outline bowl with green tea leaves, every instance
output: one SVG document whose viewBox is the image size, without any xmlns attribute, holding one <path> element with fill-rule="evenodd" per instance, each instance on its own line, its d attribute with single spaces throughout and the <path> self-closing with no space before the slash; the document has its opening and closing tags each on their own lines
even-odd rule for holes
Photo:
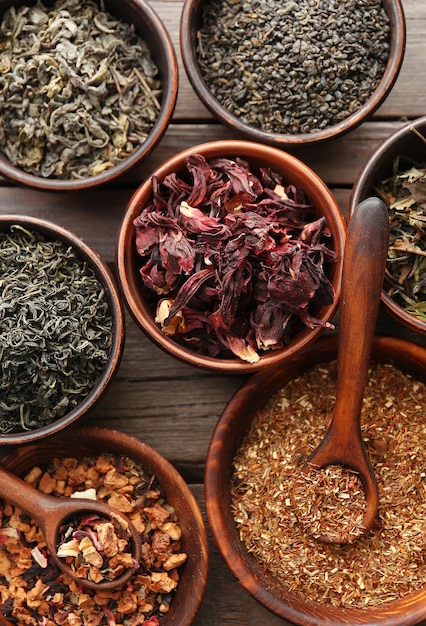
<svg viewBox="0 0 426 626">
<path fill-rule="evenodd" d="M 382 299 L 383 306 L 390 316 L 411 330 L 426 335 L 426 225 L 425 220 L 426 190 L 426 117 L 422 117 L 404 124 L 378 146 L 361 169 L 352 189 L 349 210 L 351 214 L 360 201 L 371 195 L 380 196 L 389 208 L 389 248 Z"/>
<path fill-rule="evenodd" d="M 116 247 L 117 276 L 124 299 L 137 324 L 158 345 L 169 354 L 191 365 L 220 372 L 243 373 L 265 368 L 287 357 L 313 341 L 326 329 L 332 328 L 340 293 L 340 276 L 345 234 L 345 225 L 336 201 L 325 183 L 300 160 L 276 148 L 243 140 L 210 142 L 188 148 L 167 160 L 135 191 L 126 208 L 118 233 Z"/>
<path fill-rule="evenodd" d="M 77 235 L 50 221 L 28 216 L 4 215 L 0 217 L 0 263 L 1 285 L 0 320 L 0 344 L 2 348 L 2 362 L 0 382 L 0 445 L 15 445 L 34 442 L 51 436 L 85 417 L 107 391 L 119 366 L 124 346 L 125 332 L 123 304 L 113 275 L 101 257 Z"/>
<path fill-rule="evenodd" d="M 406 33 L 404 13 L 400 0 L 374 0 L 360 4 L 355 0 L 336 2 L 301 0 L 283 3 L 279 0 L 236 3 L 231 0 L 185 0 L 180 25 L 180 49 L 187 76 L 199 98 L 211 114 L 245 138 L 280 147 L 316 144 L 337 137 L 354 129 L 371 116 L 386 99 L 397 79 L 404 57 Z"/>
<path fill-rule="evenodd" d="M 178 72 L 176 56 L 169 34 L 153 8 L 141 0 L 58 0 L 34 3 L 30 0 L 0 0 L 0 38 L 2 42 L 1 83 L 0 174 L 20 184 L 41 190 L 69 191 L 93 188 L 121 177 L 143 162 L 160 141 L 166 131 L 175 107 L 178 88 Z"/>
</svg>

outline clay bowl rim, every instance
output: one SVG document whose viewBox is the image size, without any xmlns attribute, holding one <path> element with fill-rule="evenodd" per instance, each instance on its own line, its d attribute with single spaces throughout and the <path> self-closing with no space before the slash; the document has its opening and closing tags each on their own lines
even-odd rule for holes
<svg viewBox="0 0 426 626">
<path fill-rule="evenodd" d="M 426 617 L 426 586 L 420 591 L 406 596 L 400 600 L 367 609 L 346 609 L 318 603 L 303 594 L 288 591 L 271 576 L 265 573 L 241 541 L 230 508 L 231 498 L 230 494 L 231 468 L 232 460 L 244 434 L 248 429 L 256 412 L 275 391 L 302 372 L 320 363 L 337 357 L 338 333 L 333 333 L 320 339 L 315 345 L 294 356 L 285 363 L 254 375 L 238 390 L 227 404 L 216 425 L 207 452 L 204 481 L 207 519 L 215 543 L 228 568 L 246 591 L 269 610 L 282 618 L 300 626 L 341 626 L 347 624 L 353 626 L 371 625 L 384 626 L 413 626 Z M 372 356 L 380 362 L 392 360 L 405 371 L 412 371 L 419 378 L 418 368 L 423 368 L 422 378 L 426 383 L 426 348 L 405 340 L 394 337 L 374 336 Z"/>
<path fill-rule="evenodd" d="M 68 427 L 78 420 L 83 418 L 101 399 L 109 387 L 119 367 L 124 349 L 125 337 L 125 324 L 124 309 L 117 284 L 109 267 L 99 254 L 77 235 L 61 226 L 53 222 L 44 219 L 28 216 L 6 214 L 0 216 L 0 232 L 7 230 L 11 225 L 16 224 L 30 230 L 41 232 L 54 239 L 63 241 L 72 246 L 75 251 L 94 271 L 98 279 L 103 286 L 109 303 L 112 320 L 112 343 L 108 360 L 98 380 L 90 392 L 79 404 L 66 414 L 49 424 L 36 429 L 0 435 L 0 446 L 31 443 L 51 436 Z"/>
<path fill-rule="evenodd" d="M 207 531 L 199 506 L 191 490 L 181 475 L 171 463 L 150 445 L 135 437 L 113 429 L 95 426 L 76 426 L 36 445 L 26 445 L 10 452 L 0 460 L 2 464 L 20 476 L 34 465 L 46 462 L 59 454 L 63 456 L 76 456 L 80 458 L 95 453 L 108 452 L 125 455 L 135 459 L 148 471 L 155 474 L 166 495 L 166 499 L 175 509 L 181 522 L 183 545 L 184 551 L 188 553 L 188 560 L 180 571 L 180 580 L 183 584 L 177 591 L 169 612 L 162 617 L 161 624 L 165 626 L 190 626 L 201 604 L 207 583 L 209 557 Z M 180 589 L 184 591 L 186 586 L 188 590 L 182 599 L 179 594 Z M 11 626 L 11 622 L 4 620 L 4 626 Z"/>
<path fill-rule="evenodd" d="M 127 206 L 117 235 L 115 256 L 116 270 L 119 286 L 128 309 L 137 324 L 150 339 L 165 352 L 186 363 L 206 370 L 238 374 L 249 373 L 266 368 L 300 350 L 302 346 L 312 343 L 323 330 L 322 326 L 314 329 L 304 328 L 286 347 L 272 351 L 263 355 L 258 363 L 247 363 L 238 358 L 220 359 L 198 354 L 167 337 L 155 323 L 151 309 L 140 293 L 139 282 L 136 269 L 137 258 L 134 249 L 133 222 L 151 196 L 152 190 L 151 177 L 142 183 L 132 196 Z M 330 266 L 335 295 L 333 304 L 323 308 L 318 316 L 325 321 L 330 321 L 338 308 L 340 296 L 341 274 L 345 236 L 345 224 L 337 203 L 328 187 L 311 168 L 292 155 L 273 147 L 244 140 L 219 140 L 196 145 L 186 149 L 169 158 L 153 172 L 161 182 L 168 173 L 180 170 L 186 157 L 196 152 L 202 153 L 207 159 L 219 156 L 239 156 L 256 165 L 262 161 L 276 166 L 277 159 L 281 164 L 280 171 L 290 168 L 291 181 L 307 191 L 308 199 L 315 204 L 314 195 L 321 200 L 329 212 L 328 222 L 333 231 L 333 248 L 337 253 L 338 258 L 334 266 Z M 329 223 L 333 214 L 333 225 Z"/>
<path fill-rule="evenodd" d="M 106 0 L 106 6 L 113 13 L 137 24 L 137 30 L 147 41 L 154 60 L 159 68 L 159 75 L 163 83 L 163 93 L 160 112 L 146 140 L 128 157 L 113 167 L 98 174 L 80 179 L 67 179 L 45 178 L 27 172 L 12 164 L 4 153 L 0 150 L 0 174 L 19 184 L 36 190 L 58 192 L 87 190 L 99 187 L 121 177 L 147 158 L 162 139 L 172 118 L 175 108 L 177 99 L 179 78 L 177 56 L 170 36 L 162 21 L 150 4 L 141 0 Z M 36 0 L 0 0 L 0 18 L 6 9 L 11 6 L 33 5 Z M 143 24 L 143 29 L 138 25 Z"/>
<path fill-rule="evenodd" d="M 384 179 L 391 174 L 392 163 L 395 157 L 399 155 L 401 151 L 413 145 L 413 157 L 422 151 L 426 154 L 426 145 L 411 132 L 411 128 L 423 130 L 426 135 L 426 115 L 406 123 L 395 131 L 379 144 L 361 168 L 351 191 L 348 213 L 349 217 L 355 211 L 357 206 L 362 200 L 370 195 L 376 195 L 374 183 Z M 389 296 L 384 288 L 380 297 L 385 309 L 391 317 L 410 329 L 426 336 L 426 322 L 410 313 Z M 409 152 L 404 152 L 405 156 L 410 157 Z M 426 157 L 422 156 L 425 163 Z M 414 145 L 418 142 L 418 146 Z"/>
<path fill-rule="evenodd" d="M 248 125 L 221 105 L 208 88 L 200 72 L 195 47 L 196 35 L 200 22 L 200 15 L 203 4 L 202 0 L 185 0 L 181 16 L 180 27 L 180 48 L 183 64 L 188 78 L 197 96 L 212 115 L 229 127 L 237 131 L 248 139 L 282 147 L 314 144 L 330 140 L 347 133 L 359 126 L 381 106 L 391 91 L 399 75 L 404 58 L 406 45 L 406 22 L 401 0 L 382 0 L 390 20 L 391 29 L 390 52 L 389 59 L 384 73 L 378 85 L 367 101 L 356 111 L 343 120 L 326 128 L 308 133 L 293 134 L 287 133 L 282 134 L 264 131 Z"/>
</svg>

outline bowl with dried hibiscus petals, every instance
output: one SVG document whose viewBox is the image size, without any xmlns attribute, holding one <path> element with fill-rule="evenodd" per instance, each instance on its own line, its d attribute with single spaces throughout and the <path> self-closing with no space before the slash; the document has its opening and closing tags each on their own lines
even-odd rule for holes
<svg viewBox="0 0 426 626">
<path fill-rule="evenodd" d="M 300 160 L 276 148 L 243 140 L 210 142 L 189 148 L 168 159 L 135 192 L 127 205 L 117 237 L 116 262 L 118 281 L 129 310 L 143 331 L 166 352 L 192 365 L 211 370 L 234 373 L 257 371 L 284 359 L 315 340 L 324 329 L 330 328 L 339 300 L 345 225 L 334 197 L 324 182 Z"/>
<path fill-rule="evenodd" d="M 2 88 L 0 140 L 0 174 L 19 184 L 44 191 L 76 191 L 101 186 L 127 174 L 149 156 L 164 135 L 174 112 L 178 89 L 178 65 L 172 41 L 162 21 L 150 4 L 139 0 L 56 0 L 36 3 L 26 0 L 0 0 L 0 37 L 3 51 L 1 63 Z"/>
<path fill-rule="evenodd" d="M 88 499 L 89 510 L 91 501 L 98 501 L 108 505 L 130 521 L 141 539 L 140 559 L 132 564 L 133 572 L 130 579 L 118 587 L 96 591 L 85 586 L 82 578 L 89 577 L 95 580 L 106 577 L 120 566 L 121 551 L 117 550 L 116 531 L 94 515 L 69 520 L 61 530 L 64 540 L 58 548 L 65 551 L 68 563 L 83 581 L 81 585 L 59 570 L 46 547 L 36 521 L 18 514 L 20 509 L 6 500 L 0 502 L 2 523 L 0 528 L 2 563 L 0 575 L 1 596 L 0 621 L 7 626 L 17 623 L 52 626 L 64 623 L 95 623 L 101 626 L 132 623 L 142 626 L 191 626 L 202 599 L 207 579 L 208 557 L 206 529 L 196 500 L 183 478 L 165 458 L 141 440 L 111 429 L 79 425 L 42 442 L 20 447 L 2 458 L 3 467 L 50 497 Z"/>
<path fill-rule="evenodd" d="M 318 473 L 321 482 L 312 477 L 315 493 L 304 519 L 295 505 L 294 486 L 307 459 L 325 437 L 335 407 L 338 372 L 338 335 L 334 332 L 273 368 L 253 375 L 231 398 L 218 420 L 209 445 L 205 473 L 205 495 L 207 516 L 214 540 L 229 569 L 245 590 L 274 614 L 296 626 L 414 626 L 426 620 L 426 576 L 423 564 L 423 538 L 426 531 L 425 483 L 426 469 L 426 432 L 424 428 L 424 407 L 426 403 L 426 348 L 412 342 L 394 337 L 374 336 L 361 414 L 362 437 L 378 484 L 379 504 L 377 516 L 369 531 L 346 543 L 326 542 L 306 530 L 305 522 L 309 514 L 316 524 L 340 527 L 352 520 L 352 507 L 358 499 L 364 500 L 359 476 L 347 468 L 331 465 Z"/>
<path fill-rule="evenodd" d="M 87 415 L 108 390 L 121 362 L 125 339 L 124 306 L 114 277 L 107 264 L 97 252 L 76 234 L 55 223 L 40 218 L 12 214 L 0 216 L 0 269 L 2 288 L 0 308 L 0 341 L 2 356 L 0 383 L 0 446 L 20 445 L 41 440 L 67 428 Z"/>
<path fill-rule="evenodd" d="M 389 248 L 382 299 L 383 306 L 390 316 L 411 330 L 426 335 L 426 223 L 425 219 L 426 193 L 426 116 L 404 124 L 378 146 L 360 171 L 352 189 L 349 208 L 350 215 L 362 200 L 369 196 L 374 195 L 381 197 L 389 208 Z"/>
</svg>

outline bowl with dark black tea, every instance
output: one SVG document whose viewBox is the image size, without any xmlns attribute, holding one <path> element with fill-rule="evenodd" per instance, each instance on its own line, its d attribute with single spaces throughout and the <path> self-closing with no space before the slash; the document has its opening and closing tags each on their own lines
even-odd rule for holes
<svg viewBox="0 0 426 626">
<path fill-rule="evenodd" d="M 144 161 L 164 135 L 174 111 L 178 88 L 178 72 L 176 55 L 169 34 L 159 17 L 149 4 L 138 0 L 72 0 L 34 3 L 26 0 L 0 0 L 0 38 L 2 42 L 1 81 L 0 174 L 20 184 L 41 190 L 68 191 L 92 188 L 104 184 L 122 176 Z"/>
<path fill-rule="evenodd" d="M 355 211 L 358 203 L 370 195 L 378 195 L 385 201 L 389 210 L 389 247 L 384 286 L 381 299 L 385 309 L 393 318 L 408 328 L 423 335 L 426 335 L 426 230 L 424 214 L 426 203 L 426 117 L 421 117 L 409 123 L 405 123 L 380 144 L 362 167 L 353 186 L 350 200 L 349 213 Z"/>
<path fill-rule="evenodd" d="M 142 330 L 166 352 L 194 366 L 230 373 L 250 372 L 270 366 L 315 340 L 324 329 L 331 328 L 340 293 L 340 276 L 345 234 L 345 225 L 336 201 L 325 183 L 300 160 L 276 148 L 244 140 L 211 142 L 191 147 L 168 159 L 135 191 L 126 208 L 117 236 L 116 263 L 118 281 L 129 310 Z"/>
<path fill-rule="evenodd" d="M 115 430 L 86 426 L 73 427 L 46 440 L 18 448 L 2 457 L 2 466 L 28 484 L 54 499 L 85 498 L 90 511 L 90 500 L 109 505 L 131 522 L 143 545 L 139 560 L 129 562 L 132 568 L 131 579 L 115 588 L 99 591 L 84 587 L 59 570 L 46 546 L 38 523 L 28 515 L 22 523 L 19 506 L 6 499 L 0 501 L 2 551 L 0 620 L 3 626 L 18 624 L 57 626 L 61 624 L 95 624 L 102 626 L 117 624 L 137 624 L 141 626 L 191 626 L 204 596 L 208 569 L 208 545 L 205 525 L 197 502 L 187 483 L 167 459 L 141 440 Z M 88 577 L 98 580 L 124 565 L 129 566 L 119 549 L 114 524 L 104 524 L 95 514 L 79 521 L 84 528 L 75 530 L 75 518 L 65 523 L 60 535 L 66 539 L 60 548 L 81 579 Z"/>
<path fill-rule="evenodd" d="M 115 280 L 107 265 L 97 253 L 75 234 L 54 223 L 34 217 L 17 215 L 2 215 L 0 219 L 0 269 L 2 288 L 0 308 L 0 344 L 2 348 L 2 362 L 0 382 L 0 446 L 27 443 L 49 437 L 86 416 L 108 389 L 119 366 L 124 346 L 125 331 L 123 307 Z"/>
<path fill-rule="evenodd" d="M 185 0 L 180 25 L 180 40 L 181 54 L 188 78 L 200 100 L 215 117 L 245 138 L 281 147 L 316 143 L 337 137 L 355 128 L 371 116 L 385 100 L 395 84 L 404 58 L 406 34 L 405 20 L 401 0 L 373 0 L 361 4 L 355 0 L 337 2 L 301 0 L 283 3 L 279 0 L 236 3 L 231 0 Z"/>
<path fill-rule="evenodd" d="M 426 474 L 426 432 L 423 426 L 426 397 L 426 348 L 402 339 L 382 336 L 374 337 L 361 415 L 362 436 L 379 488 L 379 507 L 376 519 L 369 531 L 348 543 L 326 543 L 307 531 L 295 507 L 293 487 L 306 461 L 326 435 L 336 401 L 338 333 L 322 337 L 313 345 L 278 366 L 256 374 L 234 394 L 219 418 L 211 439 L 206 460 L 205 481 L 206 512 L 214 540 L 229 569 L 246 591 L 285 622 L 301 626 L 414 626 L 426 620 L 426 576 L 423 566 L 423 537 L 426 530 L 426 512 L 424 478 Z M 330 466 L 311 479 L 316 493 L 307 512 L 319 524 L 341 524 L 346 514 L 351 519 L 353 505 L 362 494 L 359 475 L 341 466 Z"/>
</svg>

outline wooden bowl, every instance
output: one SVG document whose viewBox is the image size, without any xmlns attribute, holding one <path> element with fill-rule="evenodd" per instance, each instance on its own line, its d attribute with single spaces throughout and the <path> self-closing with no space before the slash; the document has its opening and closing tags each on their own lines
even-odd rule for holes
<svg viewBox="0 0 426 626">
<path fill-rule="evenodd" d="M 87 177 L 69 179 L 49 178 L 30 173 L 13 164 L 4 153 L 0 151 L 0 174 L 15 182 L 35 189 L 47 191 L 72 191 L 94 188 L 111 182 L 125 174 L 148 157 L 160 141 L 165 133 L 171 120 L 176 103 L 178 88 L 178 68 L 176 54 L 168 32 L 153 8 L 148 3 L 141 0 L 105 0 L 105 9 L 118 19 L 135 26 L 136 31 L 146 42 L 152 54 L 152 58 L 158 69 L 158 76 L 162 84 L 162 95 L 158 115 L 152 128 L 144 142 L 130 155 L 110 168 Z M 0 21 L 7 9 L 12 6 L 18 8 L 26 4 L 30 6 L 34 4 L 33 0 L 0 0 Z"/>
<path fill-rule="evenodd" d="M 118 280 L 126 303 L 137 324 L 158 346 L 171 355 L 191 365 L 211 370 L 230 373 L 246 373 L 265 368 L 285 359 L 316 339 L 323 329 L 320 325 L 312 329 L 307 327 L 297 333 L 287 346 L 263 353 L 257 363 L 251 363 L 238 358 L 216 358 L 199 354 L 186 345 L 183 345 L 164 333 L 155 322 L 155 309 L 142 293 L 142 284 L 139 272 L 141 261 L 136 252 L 134 227 L 133 222 L 152 197 L 152 182 L 148 179 L 136 190 L 127 207 L 118 233 L 116 251 L 116 263 Z M 207 160 L 219 157 L 239 157 L 249 163 L 252 171 L 256 171 L 260 167 L 268 167 L 283 176 L 285 184 L 291 183 L 304 190 L 308 201 L 316 208 L 317 217 L 325 216 L 332 236 L 326 243 L 337 253 L 337 261 L 326 268 L 327 275 L 334 287 L 335 295 L 334 302 L 314 314 L 324 322 L 330 321 L 336 311 L 340 294 L 341 265 L 344 245 L 345 227 L 336 201 L 324 183 L 310 168 L 294 157 L 275 148 L 251 142 L 232 141 L 216 141 L 192 147 L 181 152 L 164 162 L 154 173 L 160 182 L 168 175 L 175 172 L 182 173 L 186 158 L 195 153 L 201 153 Z"/>
<path fill-rule="evenodd" d="M 125 323 L 123 306 L 115 280 L 107 265 L 100 256 L 79 237 L 73 233 L 54 223 L 34 217 L 17 215 L 1 215 L 0 220 L 0 232 L 9 232 L 11 225 L 17 225 L 27 230 L 44 234 L 48 240 L 63 242 L 74 249 L 75 253 L 91 268 L 105 292 L 108 301 L 112 323 L 112 335 L 108 358 L 104 367 L 97 381 L 89 392 L 80 403 L 66 413 L 49 424 L 30 430 L 0 434 L 0 446 L 30 443 L 49 437 L 68 427 L 85 416 L 98 402 L 107 391 L 119 366 L 124 348 L 125 334 Z"/>
<path fill-rule="evenodd" d="M 165 501 L 174 507 L 179 520 L 182 532 L 182 551 L 188 554 L 187 562 L 179 569 L 180 577 L 176 594 L 173 599 L 169 611 L 161 618 L 161 626 L 191 626 L 202 600 L 207 580 L 208 562 L 208 546 L 205 526 L 197 503 L 190 489 L 176 469 L 163 457 L 146 443 L 118 431 L 102 428 L 84 426 L 70 429 L 67 433 L 60 433 L 48 440 L 31 445 L 20 447 L 2 458 L 2 464 L 9 470 L 22 477 L 34 466 L 44 467 L 55 457 L 74 457 L 80 459 L 84 457 L 105 453 L 126 456 L 138 463 L 150 474 L 154 475 L 164 491 Z M 11 622 L 3 619 L 2 623 L 6 626 L 12 626 Z"/>
<path fill-rule="evenodd" d="M 426 588 L 398 600 L 370 608 L 341 608 L 309 599 L 308 589 L 305 594 L 291 592 L 265 571 L 239 538 L 239 533 L 231 511 L 231 484 L 233 459 L 245 434 L 249 429 L 257 410 L 261 409 L 275 392 L 289 381 L 318 364 L 329 362 L 337 357 L 337 336 L 335 334 L 320 339 L 317 343 L 278 366 L 256 374 L 233 396 L 218 421 L 209 446 L 205 474 L 205 493 L 208 521 L 216 544 L 228 567 L 246 591 L 272 612 L 298 626 L 362 626 L 411 626 L 426 618 Z M 375 336 L 371 358 L 378 363 L 393 363 L 403 371 L 412 373 L 416 379 L 426 381 L 426 349 L 410 342 L 396 338 Z"/>
<path fill-rule="evenodd" d="M 283 132 L 281 133 L 266 131 L 244 122 L 241 118 L 227 110 L 218 100 L 208 87 L 201 72 L 197 55 L 198 32 L 202 23 L 202 14 L 204 3 L 200 0 L 185 0 L 180 25 L 180 43 L 181 55 L 188 78 L 200 100 L 217 119 L 239 133 L 242 137 L 280 147 L 314 144 L 335 138 L 352 130 L 370 117 L 386 99 L 394 85 L 401 68 L 405 52 L 406 30 L 404 13 L 400 0 L 383 0 L 383 5 L 389 17 L 391 29 L 390 49 L 388 63 L 381 79 L 375 90 L 364 104 L 356 111 L 337 123 L 321 128 L 314 128 L 309 132 L 299 134 Z M 292 107 L 290 102 L 288 110 Z"/>
<path fill-rule="evenodd" d="M 377 195 L 377 189 L 381 182 L 390 177 L 394 172 L 395 158 L 401 157 L 401 167 L 405 162 L 408 170 L 414 163 L 421 164 L 426 164 L 426 147 L 424 143 L 412 130 L 414 128 L 426 137 L 426 115 L 406 124 L 393 133 L 378 146 L 361 169 L 354 184 L 351 194 L 349 206 L 349 216 L 363 199 L 372 195 Z M 381 300 L 387 313 L 404 326 L 423 335 L 426 335 L 426 322 L 412 314 L 400 305 L 383 290 Z"/>
</svg>

